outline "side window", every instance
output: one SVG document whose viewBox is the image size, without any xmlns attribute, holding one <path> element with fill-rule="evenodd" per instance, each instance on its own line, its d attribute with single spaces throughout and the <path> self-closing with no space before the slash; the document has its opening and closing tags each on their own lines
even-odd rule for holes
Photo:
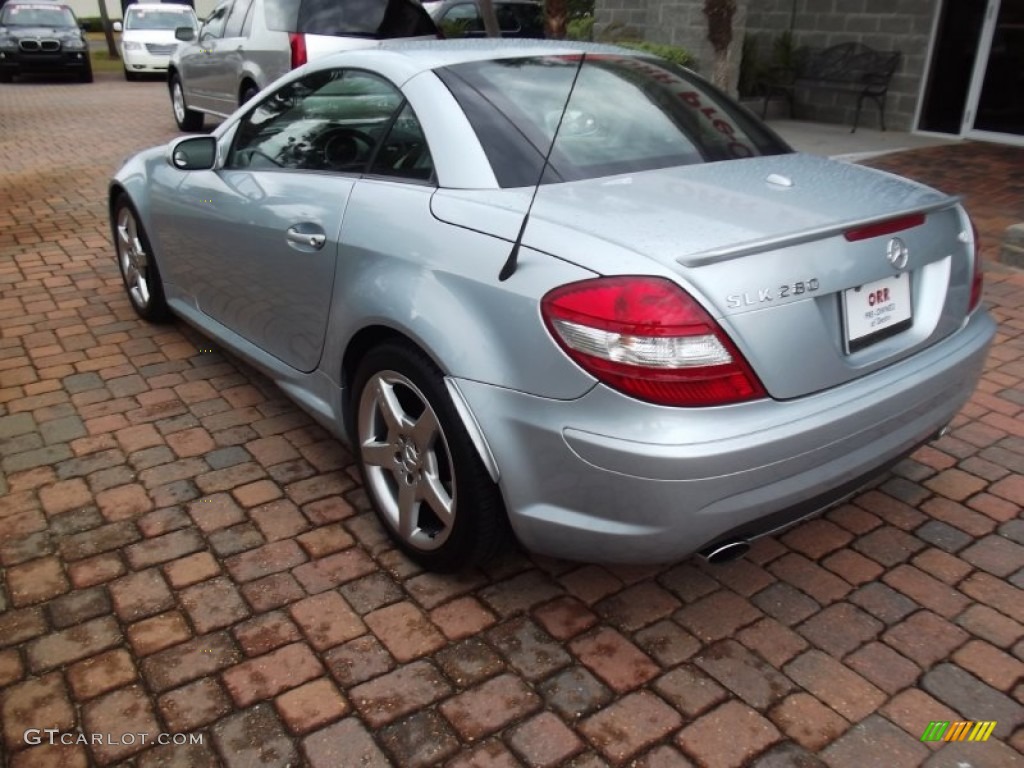
<svg viewBox="0 0 1024 768">
<path fill-rule="evenodd" d="M 202 27 L 200 33 L 200 40 L 216 39 L 222 37 L 227 16 L 231 6 L 231 1 L 220 4 L 216 7 L 207 18 Z"/>
<path fill-rule="evenodd" d="M 363 173 L 403 100 L 399 91 L 390 83 L 375 75 L 357 70 L 328 70 L 315 73 L 286 85 L 261 101 L 240 123 L 227 163 L 228 168 L 308 170 L 353 173 Z"/>
<path fill-rule="evenodd" d="M 444 15 L 440 21 L 440 26 L 447 37 L 460 37 L 475 33 L 481 33 L 485 30 L 475 3 L 461 3 L 451 7 Z"/>
<path fill-rule="evenodd" d="M 432 179 L 434 171 L 433 163 L 422 128 L 411 107 L 406 103 L 398 115 L 372 163 L 370 170 L 370 174 L 428 181 Z"/>
<path fill-rule="evenodd" d="M 514 34 L 520 32 L 520 21 L 516 4 L 496 3 L 496 16 L 500 31 L 504 34 Z"/>
<path fill-rule="evenodd" d="M 235 0 L 234 4 L 228 17 L 224 28 L 223 37 L 228 38 L 243 37 L 243 30 L 252 4 L 252 0 Z"/>
</svg>

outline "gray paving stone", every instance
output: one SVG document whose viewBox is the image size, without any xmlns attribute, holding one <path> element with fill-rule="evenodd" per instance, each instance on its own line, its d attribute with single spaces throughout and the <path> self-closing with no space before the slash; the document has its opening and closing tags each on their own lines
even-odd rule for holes
<svg viewBox="0 0 1024 768">
<path fill-rule="evenodd" d="M 101 377 L 95 372 L 88 372 L 70 375 L 62 379 L 62 383 L 64 388 L 68 393 L 73 394 L 104 388 L 104 383 Z"/>
<path fill-rule="evenodd" d="M 214 743 L 221 758 L 228 768 L 291 768 L 297 763 L 299 756 L 292 741 L 287 735 L 271 704 L 261 704 L 225 718 L 211 728 Z"/>
<path fill-rule="evenodd" d="M 64 444 L 48 446 L 31 450 L 5 457 L 0 465 L 5 473 L 9 474 L 43 466 L 53 465 L 71 457 L 73 452 Z"/>
<path fill-rule="evenodd" d="M 916 536 L 922 540 L 929 543 L 938 548 L 950 553 L 955 553 L 967 546 L 974 540 L 971 536 L 960 530 L 941 521 L 931 520 L 914 531 Z"/>
<path fill-rule="evenodd" d="M 35 431 L 37 427 L 35 421 L 30 413 L 18 413 L 7 416 L 0 416 L 0 439 L 5 438 L 9 438 Z"/>
<path fill-rule="evenodd" d="M 81 419 L 76 415 L 71 415 L 42 423 L 39 428 L 43 438 L 47 444 L 62 443 L 70 441 L 88 434 Z"/>
<path fill-rule="evenodd" d="M 992 720 L 999 722 L 993 735 L 1004 740 L 1018 727 L 1024 723 L 1024 708 L 1017 702 L 979 680 L 969 673 L 951 663 L 942 663 L 926 673 L 921 682 L 922 688 L 940 701 L 961 714 L 965 718 L 975 721 Z"/>
</svg>

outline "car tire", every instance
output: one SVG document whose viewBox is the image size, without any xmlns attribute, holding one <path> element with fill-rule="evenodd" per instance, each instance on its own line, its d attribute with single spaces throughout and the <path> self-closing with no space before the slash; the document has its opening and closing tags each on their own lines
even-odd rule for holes
<svg viewBox="0 0 1024 768">
<path fill-rule="evenodd" d="M 126 195 L 122 194 L 115 203 L 113 219 L 113 235 L 118 265 L 129 300 L 133 308 L 140 317 L 151 322 L 161 322 L 170 318 L 170 312 L 164 294 L 161 277 L 149 241 L 137 212 Z"/>
<path fill-rule="evenodd" d="M 491 558 L 506 537 L 507 519 L 499 490 L 485 468 L 449 396 L 440 370 L 421 350 L 403 341 L 388 341 L 365 354 L 354 375 L 349 417 L 350 434 L 354 436 L 354 449 L 367 494 L 385 528 L 401 550 L 426 569 L 437 572 L 453 572 Z"/>
<path fill-rule="evenodd" d="M 187 107 L 179 75 L 175 74 L 172 78 L 170 86 L 172 105 L 172 111 L 179 129 L 186 132 L 197 132 L 202 130 L 204 118 L 203 113 L 192 110 Z"/>
<path fill-rule="evenodd" d="M 92 83 L 94 80 L 94 78 L 92 70 L 90 66 L 80 73 L 79 77 L 79 81 L 83 83 Z"/>
<path fill-rule="evenodd" d="M 13 72 L 5 71 L 0 71 L 0 83 L 9 83 L 13 82 L 14 76 Z"/>
<path fill-rule="evenodd" d="M 252 100 L 259 92 L 259 88 L 250 82 L 245 85 L 242 89 L 239 104 L 240 107 Z"/>
<path fill-rule="evenodd" d="M 125 80 L 130 81 L 134 81 L 139 79 L 137 74 L 126 69 L 124 69 L 123 72 Z"/>
</svg>

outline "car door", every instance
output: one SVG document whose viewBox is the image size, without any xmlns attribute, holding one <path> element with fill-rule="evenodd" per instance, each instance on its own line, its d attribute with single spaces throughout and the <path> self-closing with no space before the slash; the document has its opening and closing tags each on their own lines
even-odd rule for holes
<svg viewBox="0 0 1024 768">
<path fill-rule="evenodd" d="M 254 0 L 234 0 L 226 21 L 221 38 L 214 43 L 215 54 L 219 66 L 215 71 L 215 80 L 211 82 L 211 92 L 224 103 L 231 105 L 225 109 L 229 112 L 240 105 L 241 98 L 240 87 L 242 82 L 248 31 L 251 26 L 251 16 Z"/>
<path fill-rule="evenodd" d="M 403 103 L 395 85 L 367 71 L 334 69 L 317 72 L 283 86 L 257 103 L 238 124 L 223 169 L 188 173 L 176 195 L 182 203 L 164 225 L 178 266 L 176 279 L 203 313 L 296 369 L 311 372 L 319 361 L 329 314 L 342 222 L 354 183 L 365 170 Z M 413 166 L 418 160 L 409 150 L 403 158 L 391 151 L 395 164 Z"/>
<path fill-rule="evenodd" d="M 223 114 L 227 114 L 230 110 L 225 111 L 223 99 L 217 97 L 215 85 L 219 77 L 223 77 L 223 64 L 217 59 L 217 45 L 221 38 L 233 0 L 226 0 L 217 5 L 200 27 L 198 40 L 182 53 L 179 63 L 186 100 L 190 106 Z"/>
</svg>

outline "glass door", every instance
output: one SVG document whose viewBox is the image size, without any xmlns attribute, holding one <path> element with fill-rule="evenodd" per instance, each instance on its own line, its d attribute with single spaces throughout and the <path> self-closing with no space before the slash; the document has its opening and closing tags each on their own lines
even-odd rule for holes
<svg viewBox="0 0 1024 768">
<path fill-rule="evenodd" d="M 945 0 L 938 7 L 926 85 L 923 92 L 917 126 L 920 131 L 960 135 L 969 96 L 979 43 L 986 17 L 989 0 Z"/>
<path fill-rule="evenodd" d="M 967 135 L 983 139 L 994 139 L 1024 145 L 1024 0 L 990 0 L 980 40 L 961 132 Z"/>
</svg>

